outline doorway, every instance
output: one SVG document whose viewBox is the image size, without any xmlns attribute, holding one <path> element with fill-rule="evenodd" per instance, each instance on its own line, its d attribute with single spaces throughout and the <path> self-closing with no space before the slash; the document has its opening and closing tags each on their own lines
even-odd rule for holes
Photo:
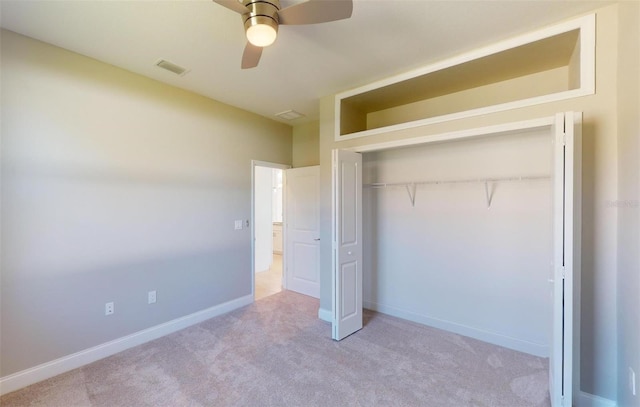
<svg viewBox="0 0 640 407">
<path fill-rule="evenodd" d="M 283 289 L 284 273 L 284 186 L 285 170 L 288 166 L 273 163 L 252 161 L 252 177 L 253 183 L 252 192 L 253 257 L 252 278 L 253 282 L 252 286 L 255 301 L 277 293 Z"/>
</svg>

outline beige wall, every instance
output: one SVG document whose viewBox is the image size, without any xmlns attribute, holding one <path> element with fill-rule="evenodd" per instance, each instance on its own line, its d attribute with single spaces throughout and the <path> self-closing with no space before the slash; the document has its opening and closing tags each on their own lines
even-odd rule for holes
<svg viewBox="0 0 640 407">
<path fill-rule="evenodd" d="M 417 120 L 434 117 L 521 100 L 527 98 L 542 96 L 562 91 L 569 90 L 567 78 L 570 70 L 566 67 L 561 67 L 550 70 L 473 88 L 430 99 L 367 114 L 367 129 L 377 128 Z"/>
<path fill-rule="evenodd" d="M 321 186 L 322 203 L 321 208 L 321 287 L 321 309 L 331 313 L 331 153 L 332 149 L 445 132 L 550 116 L 558 112 L 575 110 L 584 112 L 583 147 L 583 192 L 582 279 L 581 390 L 612 400 L 616 399 L 617 386 L 616 375 L 616 276 L 617 264 L 618 214 L 608 203 L 618 198 L 618 139 L 618 118 L 617 114 L 618 96 L 618 7 L 614 5 L 597 10 L 596 95 L 588 96 L 432 125 L 420 128 L 338 142 L 334 142 L 334 96 L 329 96 L 321 99 L 320 142 Z"/>
<path fill-rule="evenodd" d="M 213 306 L 251 294 L 251 241 L 249 229 L 234 231 L 234 220 L 251 219 L 251 159 L 291 164 L 291 127 L 7 31 L 1 31 L 2 94 L 1 299 L 1 373 L 2 377 Z M 103 311 L 107 301 L 115 301 L 115 314 L 106 318 Z M 157 290 L 157 304 L 147 306 L 146 297 L 149 290 Z"/>
<path fill-rule="evenodd" d="M 634 397 L 630 391 L 628 377 L 630 367 L 636 372 L 636 385 L 640 391 L 640 216 L 640 42 L 640 2 L 626 2 L 620 5 L 619 46 L 620 62 L 618 66 L 618 199 L 611 207 L 618 215 L 618 295 L 618 406 L 623 407 L 640 407 L 640 393 Z"/>
<path fill-rule="evenodd" d="M 298 125 L 293 127 L 293 137 L 292 141 L 293 145 L 292 154 L 292 167 L 301 167 L 319 165 L 319 121 L 314 121 L 309 123 Z"/>
</svg>

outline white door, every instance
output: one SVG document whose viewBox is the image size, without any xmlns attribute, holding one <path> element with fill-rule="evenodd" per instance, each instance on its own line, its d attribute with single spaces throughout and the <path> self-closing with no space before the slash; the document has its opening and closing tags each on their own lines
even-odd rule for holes
<svg viewBox="0 0 640 407">
<path fill-rule="evenodd" d="M 317 298 L 320 294 L 320 247 L 319 243 L 320 229 L 319 193 L 320 189 L 319 178 L 320 170 L 319 166 L 290 169 L 286 171 L 286 231 L 285 235 L 286 243 L 285 255 L 286 257 L 285 288 L 294 291 Z"/>
<path fill-rule="evenodd" d="M 333 184 L 333 206 L 332 210 L 333 224 L 333 247 L 332 302 L 333 307 L 332 338 L 336 340 L 340 340 L 362 328 L 363 324 L 362 303 L 362 200 L 362 154 L 340 150 L 333 150 L 332 154 Z"/>
<path fill-rule="evenodd" d="M 579 290 L 580 222 L 580 186 L 581 124 L 582 120 L 581 113 L 568 112 L 556 115 L 554 149 L 554 261 L 553 292 L 553 325 L 549 369 L 549 388 L 552 407 L 572 407 L 573 382 L 574 322 L 574 288 Z"/>
</svg>

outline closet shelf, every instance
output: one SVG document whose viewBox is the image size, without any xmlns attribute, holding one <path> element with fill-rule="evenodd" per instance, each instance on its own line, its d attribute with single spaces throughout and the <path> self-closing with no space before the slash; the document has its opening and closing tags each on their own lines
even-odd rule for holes
<svg viewBox="0 0 640 407">
<path fill-rule="evenodd" d="M 498 177 L 451 180 L 436 180 L 424 181 L 404 182 L 382 183 L 376 183 L 364 184 L 363 187 L 378 189 L 390 187 L 404 187 L 408 194 L 413 208 L 415 206 L 416 188 L 419 185 L 457 184 L 468 183 L 483 183 L 485 187 L 485 195 L 487 204 L 487 208 L 490 208 L 493 196 L 493 187 L 489 188 L 489 183 L 493 184 L 499 182 L 507 182 L 528 181 L 543 180 L 550 179 L 551 175 L 536 175 L 532 176 Z"/>
<path fill-rule="evenodd" d="M 337 94 L 334 100 L 335 122 L 335 142 L 361 137 L 399 132 L 439 123 L 594 94 L 595 90 L 595 14 L 591 14 L 496 43 L 404 73 Z"/>
</svg>

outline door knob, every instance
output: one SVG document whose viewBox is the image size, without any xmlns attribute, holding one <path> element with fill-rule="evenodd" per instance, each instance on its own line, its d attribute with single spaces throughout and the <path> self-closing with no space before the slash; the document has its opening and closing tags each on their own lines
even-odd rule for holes
<svg viewBox="0 0 640 407">
<path fill-rule="evenodd" d="M 320 238 L 315 238 L 314 241 L 320 241 Z"/>
</svg>

